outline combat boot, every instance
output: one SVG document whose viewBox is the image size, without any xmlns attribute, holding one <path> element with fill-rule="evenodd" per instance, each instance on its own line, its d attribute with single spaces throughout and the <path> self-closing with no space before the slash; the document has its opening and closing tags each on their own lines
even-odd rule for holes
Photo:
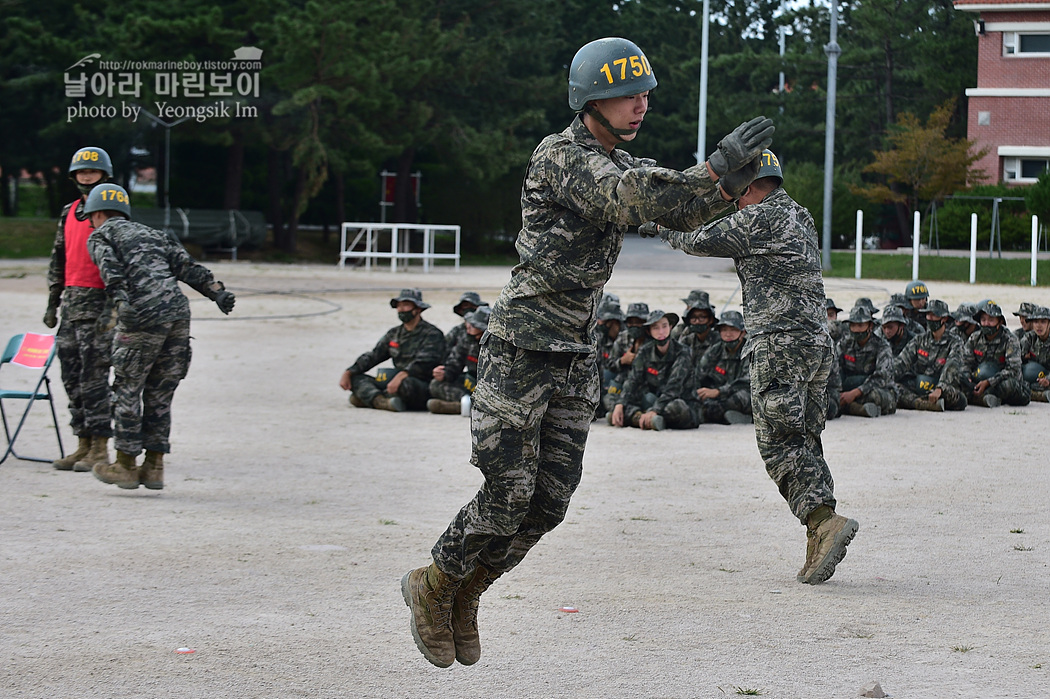
<svg viewBox="0 0 1050 699">
<path fill-rule="evenodd" d="M 372 402 L 372 408 L 379 410 L 385 410 L 395 412 L 403 412 L 407 409 L 402 399 L 397 396 L 390 396 L 381 393 L 376 395 Z"/>
<path fill-rule="evenodd" d="M 726 410 L 724 416 L 728 424 L 753 424 L 753 417 L 743 412 L 732 410 Z"/>
<path fill-rule="evenodd" d="M 139 472 L 135 464 L 135 457 L 118 449 L 116 453 L 116 461 L 112 463 L 96 465 L 92 470 L 93 475 L 103 483 L 114 484 L 123 489 L 137 489 L 140 483 Z"/>
<path fill-rule="evenodd" d="M 925 398 L 916 398 L 913 407 L 913 409 L 936 412 L 944 412 L 945 403 L 943 398 L 933 402 Z"/>
<path fill-rule="evenodd" d="M 403 576 L 401 583 L 403 597 L 411 612 L 411 631 L 417 647 L 427 660 L 436 666 L 444 668 L 452 665 L 456 658 L 456 652 L 451 619 L 453 601 L 461 581 L 447 576 L 432 562 L 430 565 L 410 571 Z"/>
<path fill-rule="evenodd" d="M 846 554 L 846 549 L 859 529 L 859 524 L 854 520 L 837 515 L 829 506 L 821 506 L 808 517 L 808 545 L 807 566 L 800 572 L 797 578 L 800 583 L 817 584 L 824 582 L 832 577 L 838 564 Z"/>
<path fill-rule="evenodd" d="M 650 423 L 650 429 L 656 431 L 660 431 L 664 430 L 666 425 L 664 417 L 660 415 L 655 415 L 652 419 Z"/>
<path fill-rule="evenodd" d="M 370 407 L 354 393 L 351 393 L 349 400 L 350 405 L 359 408 Z"/>
<path fill-rule="evenodd" d="M 1042 391 L 1032 390 L 1030 393 L 1030 398 L 1031 402 L 1049 402 L 1046 391 Z"/>
<path fill-rule="evenodd" d="M 480 597 L 501 574 L 491 572 L 482 565 L 478 565 L 472 575 L 463 581 L 454 598 L 452 609 L 452 628 L 455 646 L 456 661 L 464 665 L 470 665 L 477 662 L 481 655 L 481 647 L 477 621 L 477 614 Z"/>
<path fill-rule="evenodd" d="M 92 438 L 88 436 L 80 436 L 78 447 L 74 452 L 52 462 L 53 468 L 60 470 L 69 471 L 74 469 L 75 464 L 87 455 L 91 446 Z"/>
<path fill-rule="evenodd" d="M 1001 400 L 995 395 L 986 392 L 977 399 L 977 404 L 985 407 L 992 408 L 999 407 L 1001 404 Z"/>
<path fill-rule="evenodd" d="M 442 414 L 459 415 L 461 412 L 461 406 L 459 401 L 450 401 L 433 398 L 428 400 L 426 406 L 429 412 L 436 414 Z"/>
<path fill-rule="evenodd" d="M 870 402 L 861 404 L 855 401 L 846 405 L 847 411 L 850 415 L 861 417 L 872 418 L 878 417 L 881 413 L 879 406 Z"/>
<path fill-rule="evenodd" d="M 93 436 L 91 439 L 91 445 L 87 455 L 73 465 L 74 472 L 85 472 L 92 471 L 96 465 L 105 465 L 111 463 L 108 451 L 108 437 Z"/>
<path fill-rule="evenodd" d="M 163 489 L 163 453 L 146 449 L 144 460 L 139 470 L 139 475 L 140 483 L 148 489 L 152 489 L 156 490 Z"/>
</svg>

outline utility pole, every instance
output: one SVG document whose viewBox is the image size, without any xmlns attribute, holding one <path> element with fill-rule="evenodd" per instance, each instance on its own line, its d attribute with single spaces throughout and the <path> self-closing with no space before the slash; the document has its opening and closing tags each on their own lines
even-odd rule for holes
<svg viewBox="0 0 1050 699">
<path fill-rule="evenodd" d="M 830 42 L 824 47 L 828 60 L 828 74 L 824 176 L 822 263 L 823 270 L 831 269 L 832 190 L 833 177 L 836 95 L 837 65 L 838 57 L 842 52 L 837 40 L 837 25 L 838 21 L 837 0 L 831 0 Z"/>
</svg>

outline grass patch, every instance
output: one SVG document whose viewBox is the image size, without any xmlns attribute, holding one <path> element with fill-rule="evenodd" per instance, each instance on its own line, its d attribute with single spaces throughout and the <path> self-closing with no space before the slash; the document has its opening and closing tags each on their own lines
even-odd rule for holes
<svg viewBox="0 0 1050 699">
<path fill-rule="evenodd" d="M 387 526 L 395 525 L 399 524 L 394 520 L 390 519 L 381 519 L 379 520 L 380 524 Z"/>
<path fill-rule="evenodd" d="M 1032 551 L 1035 549 L 1032 547 L 1028 547 L 1020 545 L 1016 545 L 1013 547 L 1015 551 L 1027 552 Z"/>
<path fill-rule="evenodd" d="M 952 652 L 966 653 L 976 648 L 974 647 L 975 646 L 960 645 L 951 647 Z"/>
<path fill-rule="evenodd" d="M 1025 530 L 1021 529 L 1012 529 L 1011 528 L 1010 533 L 1019 534 L 1023 534 Z"/>
<path fill-rule="evenodd" d="M 1031 258 L 989 258 L 986 250 L 983 257 L 979 250 L 976 262 L 976 282 L 984 284 L 1031 285 Z M 933 254 L 920 254 L 919 277 L 925 281 L 969 282 L 969 257 L 940 256 Z M 862 277 L 873 279 L 897 279 L 907 281 L 912 279 L 912 256 L 907 254 L 880 254 L 862 255 Z M 823 271 L 825 277 L 855 277 L 855 252 L 833 252 L 831 254 L 832 269 Z M 1050 286 L 1050 260 L 1039 259 L 1037 263 L 1037 275 L 1038 287 Z"/>
<path fill-rule="evenodd" d="M 57 226 L 57 221 L 44 218 L 0 218 L 0 257 L 12 259 L 21 259 L 39 257 L 50 257 Z"/>
</svg>

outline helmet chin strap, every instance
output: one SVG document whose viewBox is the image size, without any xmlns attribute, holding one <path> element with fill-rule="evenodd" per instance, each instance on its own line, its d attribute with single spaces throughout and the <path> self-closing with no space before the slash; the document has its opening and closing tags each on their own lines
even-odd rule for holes
<svg viewBox="0 0 1050 699">
<path fill-rule="evenodd" d="M 611 124 L 590 101 L 585 106 L 584 111 L 589 114 L 604 128 L 619 141 L 625 141 L 624 136 L 636 133 L 635 130 L 628 128 L 614 128 Z"/>
</svg>

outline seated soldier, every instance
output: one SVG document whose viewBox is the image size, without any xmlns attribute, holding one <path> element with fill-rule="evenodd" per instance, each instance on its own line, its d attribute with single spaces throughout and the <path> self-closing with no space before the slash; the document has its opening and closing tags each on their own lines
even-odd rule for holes
<svg viewBox="0 0 1050 699">
<path fill-rule="evenodd" d="M 947 304 L 939 300 L 928 300 L 926 311 L 928 331 L 913 338 L 896 358 L 893 367 L 898 397 L 898 408 L 942 412 L 946 410 L 956 411 L 965 409 L 967 402 L 966 395 L 958 388 L 958 378 L 963 370 L 964 352 L 963 343 L 949 331 L 952 321 Z"/>
<path fill-rule="evenodd" d="M 1012 314 L 1017 317 L 1019 322 L 1019 328 L 1013 331 L 1018 340 L 1022 341 L 1026 333 L 1031 329 L 1030 318 L 1031 311 L 1036 308 L 1036 304 L 1029 302 L 1021 302 L 1018 310 Z"/>
<path fill-rule="evenodd" d="M 1028 318 L 1031 327 L 1021 344 L 1022 363 L 1022 376 L 1029 388 L 1031 401 L 1048 403 L 1048 390 L 1050 390 L 1050 380 L 1047 375 L 1050 368 L 1050 309 L 1044 306 L 1032 306 Z"/>
<path fill-rule="evenodd" d="M 597 317 L 595 331 L 597 356 L 599 361 L 601 385 L 601 395 L 605 397 L 616 373 L 609 367 L 614 345 L 620 333 L 626 318 L 620 306 L 618 297 L 611 294 L 606 294 L 600 303 L 596 313 Z M 599 401 L 596 411 L 596 419 L 606 416 L 607 411 L 604 401 Z"/>
<path fill-rule="evenodd" d="M 870 298 L 866 297 L 859 297 L 854 304 L 855 307 L 860 306 L 868 309 L 872 317 L 871 321 L 876 328 L 881 324 L 881 320 L 876 318 L 880 311 L 874 304 Z M 849 330 L 848 326 L 849 320 L 845 321 L 844 336 L 848 336 Z"/>
<path fill-rule="evenodd" d="M 971 335 L 977 330 L 978 325 L 975 319 L 976 313 L 976 305 L 971 303 L 961 303 L 952 315 L 955 321 L 954 327 L 948 328 L 965 346 Z"/>
<path fill-rule="evenodd" d="M 837 320 L 838 314 L 844 310 L 838 307 L 831 298 L 826 298 L 827 316 L 829 329 L 829 333 L 834 341 L 837 343 L 845 333 L 842 322 Z"/>
<path fill-rule="evenodd" d="M 423 302 L 420 289 L 402 289 L 400 294 L 390 300 L 390 306 L 396 309 L 401 324 L 388 330 L 372 350 L 364 353 L 341 375 L 339 386 L 345 390 L 351 390 L 350 404 L 360 408 L 368 407 L 398 412 L 409 410 L 424 410 L 429 396 L 429 384 L 433 369 L 444 358 L 446 351 L 444 335 L 437 327 L 422 319 L 421 313 L 431 306 Z M 374 378 L 364 373 L 387 359 L 393 360 L 394 368 L 379 369 Z"/>
<path fill-rule="evenodd" d="M 1008 330 L 1001 307 L 987 299 L 978 303 L 976 319 L 981 329 L 973 334 L 967 342 L 964 357 L 965 369 L 972 381 L 972 390 L 967 391 L 970 404 L 987 407 L 996 407 L 1004 403 L 1016 406 L 1027 405 L 1030 401 L 1030 391 L 1023 381 L 1021 371 L 1021 348 L 1016 336 Z M 963 383 L 964 390 L 970 387 Z"/>
<path fill-rule="evenodd" d="M 453 306 L 453 310 L 456 315 L 465 318 L 466 314 L 474 310 L 480 306 L 488 306 L 488 303 L 481 300 L 480 296 L 477 292 L 469 291 L 463 293 L 456 305 Z M 463 338 L 466 333 L 465 323 L 460 323 L 455 326 L 445 335 L 446 345 L 450 351 Z"/>
<path fill-rule="evenodd" d="M 907 343 L 919 333 L 913 333 L 907 318 L 900 307 L 891 303 L 884 308 L 880 330 L 889 344 L 894 357 L 898 356 Z"/>
<path fill-rule="evenodd" d="M 840 410 L 845 413 L 856 416 L 873 418 L 883 414 L 890 414 L 896 411 L 896 395 L 893 380 L 892 353 L 885 338 L 875 332 L 871 312 L 866 306 L 858 305 L 851 310 L 848 325 L 851 333 L 839 342 L 840 367 L 842 379 L 842 391 L 839 397 Z"/>
<path fill-rule="evenodd" d="M 696 394 L 701 401 L 703 413 L 703 422 L 725 424 L 749 424 L 753 422 L 751 410 L 750 358 L 741 355 L 746 333 L 743 315 L 736 311 L 725 311 L 716 327 L 720 337 L 719 344 L 709 348 L 700 361 L 696 364 L 695 383 L 697 387 Z"/>
<path fill-rule="evenodd" d="M 831 420 L 841 417 L 841 411 L 839 401 L 842 388 L 841 357 L 839 353 L 839 345 L 836 341 L 833 347 L 834 361 L 829 374 L 826 391 L 827 397 L 827 404 L 826 420 Z"/>
<path fill-rule="evenodd" d="M 682 299 L 686 306 L 682 316 L 682 324 L 674 328 L 672 337 L 682 342 L 691 350 L 695 363 L 709 347 L 716 345 L 719 341 L 718 334 L 712 331 L 717 320 L 714 307 L 710 303 L 709 294 L 702 290 L 697 289 L 691 291 L 686 299 Z"/>
<path fill-rule="evenodd" d="M 693 396 L 692 370 L 693 362 L 690 350 L 678 341 L 671 338 L 671 330 L 678 321 L 677 315 L 654 309 L 650 314 L 644 326 L 649 340 L 643 344 L 633 362 L 618 402 L 609 414 L 608 420 L 611 425 L 622 427 L 629 425 L 645 430 L 682 429 L 696 428 L 702 421 L 701 405 Z"/>
<path fill-rule="evenodd" d="M 901 310 L 901 314 L 905 319 L 905 324 L 909 331 L 909 339 L 926 331 L 926 326 L 924 318 L 920 312 L 917 319 L 915 315 L 916 311 L 910 300 L 903 294 L 891 294 L 890 302 L 886 308 L 890 306 L 895 306 Z M 885 322 L 885 309 L 883 315 L 883 322 Z"/>
<path fill-rule="evenodd" d="M 650 314 L 647 303 L 631 303 L 625 316 L 626 332 L 620 332 L 611 349 L 608 358 L 603 360 L 603 369 L 609 370 L 612 375 L 602 399 L 603 406 L 609 414 L 619 400 L 625 382 L 637 353 L 648 338 L 644 326 Z"/>
<path fill-rule="evenodd" d="M 491 309 L 486 305 L 481 305 L 464 315 L 464 326 L 467 331 L 457 344 L 449 350 L 443 364 L 434 368 L 432 373 L 433 379 L 429 384 L 430 398 L 425 405 L 432 414 L 456 414 L 469 417 L 471 405 L 471 395 L 477 382 L 478 362 L 480 351 L 480 339 L 487 328 Z"/>
</svg>

